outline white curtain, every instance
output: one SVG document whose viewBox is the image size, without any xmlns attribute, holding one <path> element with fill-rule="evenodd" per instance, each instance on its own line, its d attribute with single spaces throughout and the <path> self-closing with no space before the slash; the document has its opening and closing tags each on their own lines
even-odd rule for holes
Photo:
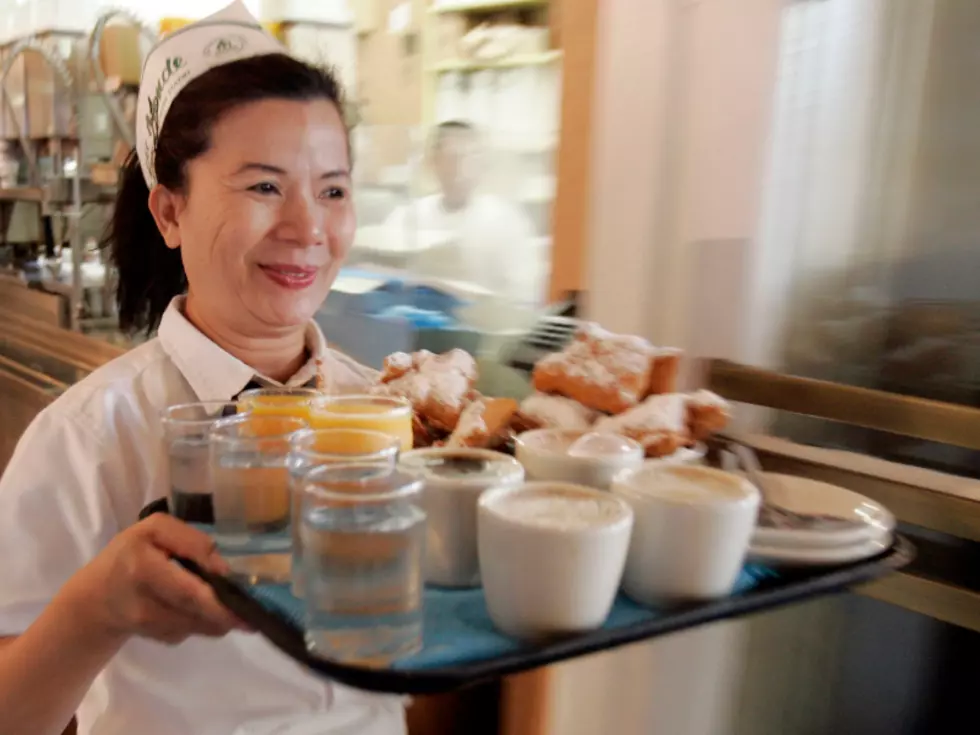
<svg viewBox="0 0 980 735">
<path fill-rule="evenodd" d="M 849 382 L 863 383 L 862 367 L 872 352 L 892 259 L 906 246 L 904 215 L 907 209 L 930 34 L 932 0 L 788 0 L 784 12 L 770 151 L 752 280 L 749 329 L 753 363 Z"/>
</svg>

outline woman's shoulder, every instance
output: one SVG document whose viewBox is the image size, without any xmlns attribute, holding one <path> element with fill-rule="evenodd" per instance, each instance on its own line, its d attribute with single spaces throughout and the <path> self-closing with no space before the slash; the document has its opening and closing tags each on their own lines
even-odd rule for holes
<svg viewBox="0 0 980 735">
<path fill-rule="evenodd" d="M 325 352 L 322 366 L 324 381 L 331 391 L 344 392 L 349 392 L 353 390 L 365 390 L 380 382 L 380 372 L 361 363 L 348 355 L 334 348 L 328 348 Z"/>
</svg>

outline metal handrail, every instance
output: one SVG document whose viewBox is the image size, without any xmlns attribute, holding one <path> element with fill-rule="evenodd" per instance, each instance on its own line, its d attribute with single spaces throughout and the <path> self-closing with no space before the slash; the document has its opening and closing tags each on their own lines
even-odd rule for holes
<svg viewBox="0 0 980 735">
<path fill-rule="evenodd" d="M 100 54 L 100 47 L 103 33 L 109 22 L 114 19 L 121 18 L 127 21 L 139 30 L 142 36 L 152 43 L 156 43 L 158 37 L 135 13 L 123 8 L 112 8 L 101 15 L 97 20 L 89 39 L 88 54 L 90 67 L 96 84 L 105 101 L 111 117 L 118 131 L 126 143 L 131 147 L 135 146 L 135 134 L 127 122 L 118 101 L 106 88 L 106 77 L 101 65 Z"/>
<path fill-rule="evenodd" d="M 37 176 L 37 160 L 27 135 L 27 131 L 22 129 L 16 116 L 6 85 L 7 78 L 17 58 L 27 51 L 35 51 L 42 57 L 60 78 L 67 88 L 73 89 L 73 81 L 61 58 L 49 50 L 36 37 L 29 37 L 14 44 L 0 69 L 0 85 L 2 101 L 8 108 L 25 156 L 28 162 L 28 184 L 36 187 L 39 183 Z M 71 95 L 71 112 L 74 119 L 78 120 L 78 107 L 75 95 Z"/>
<path fill-rule="evenodd" d="M 26 348 L 43 354 L 78 369 L 92 371 L 126 351 L 122 348 L 98 341 L 80 334 L 53 327 L 49 329 L 61 334 L 54 336 L 39 327 L 46 325 L 37 325 L 34 330 L 17 327 L 8 319 L 6 324 L 0 324 L 0 339 L 9 340 Z M 85 342 L 69 339 L 76 336 Z"/>
<path fill-rule="evenodd" d="M 707 367 L 707 386 L 729 400 L 828 420 L 969 449 L 980 450 L 980 409 L 916 397 L 785 374 L 723 360 L 710 360 Z"/>
<path fill-rule="evenodd" d="M 4 369 L 11 370 L 20 377 L 24 377 L 46 385 L 50 388 L 60 391 L 64 391 L 69 387 L 68 384 L 54 378 L 8 358 L 0 354 L 0 369 Z"/>
</svg>

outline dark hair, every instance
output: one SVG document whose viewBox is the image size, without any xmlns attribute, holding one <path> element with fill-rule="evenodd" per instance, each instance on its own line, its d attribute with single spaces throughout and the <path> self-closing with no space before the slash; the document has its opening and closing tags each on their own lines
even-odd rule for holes
<svg viewBox="0 0 980 735">
<path fill-rule="evenodd" d="M 462 132 L 475 133 L 475 128 L 471 123 L 461 120 L 450 120 L 437 124 L 433 131 L 431 139 L 431 145 L 432 149 L 437 149 L 449 134 L 455 132 Z"/>
<path fill-rule="evenodd" d="M 325 68 L 309 64 L 284 54 L 272 54 L 244 59 L 213 68 L 192 81 L 177 95 L 167 113 L 157 143 L 154 166 L 157 181 L 169 189 L 179 192 L 185 185 L 186 164 L 208 150 L 212 126 L 224 115 L 237 106 L 265 99 L 307 100 L 324 99 L 333 102 L 343 117 L 342 91 L 333 73 Z M 127 332 L 145 331 L 148 335 L 156 328 L 171 299 L 185 290 L 187 283 L 179 249 L 168 249 L 148 207 L 149 190 L 143 176 L 136 153 L 131 151 L 122 171 L 113 214 L 103 241 L 118 272 L 117 298 L 120 327 Z"/>
</svg>

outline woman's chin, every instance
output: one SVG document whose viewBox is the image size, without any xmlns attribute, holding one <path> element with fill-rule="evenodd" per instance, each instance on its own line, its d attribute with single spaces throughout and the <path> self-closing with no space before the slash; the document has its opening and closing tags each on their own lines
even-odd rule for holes
<svg viewBox="0 0 980 735">
<path fill-rule="evenodd" d="M 262 306 L 260 313 L 267 324 L 278 327 L 294 327 L 303 326 L 313 318 L 322 303 L 323 299 L 318 299 L 311 294 L 309 295 L 296 295 L 285 298 L 268 299 Z"/>
</svg>

